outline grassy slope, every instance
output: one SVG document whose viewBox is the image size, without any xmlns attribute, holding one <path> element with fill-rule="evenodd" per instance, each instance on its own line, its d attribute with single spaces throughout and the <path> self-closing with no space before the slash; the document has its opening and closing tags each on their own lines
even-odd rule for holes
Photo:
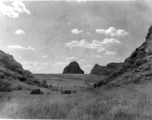
<svg viewBox="0 0 152 120">
<path fill-rule="evenodd" d="M 81 120 L 152 120 L 152 83 L 148 82 L 139 84 L 130 84 L 108 89 L 103 88 L 99 88 L 95 89 L 89 88 L 82 91 L 78 91 L 77 93 L 66 95 L 61 94 L 58 92 L 50 91 L 49 95 L 46 93 L 43 95 L 30 95 L 28 91 L 23 90 L 10 92 L 0 92 L 0 107 L 1 105 L 0 114 L 0 118 L 36 118 L 45 119 L 49 118 L 54 119 L 52 118 L 61 119 L 68 119 L 68 118 L 76 120 L 80 119 Z M 68 76 L 62 76 L 54 75 L 55 78 L 63 78 L 64 79 Z M 76 77 L 81 79 L 78 76 Z M 70 77 L 71 79 L 71 74 Z M 82 76 L 85 77 L 87 76 Z"/>
</svg>

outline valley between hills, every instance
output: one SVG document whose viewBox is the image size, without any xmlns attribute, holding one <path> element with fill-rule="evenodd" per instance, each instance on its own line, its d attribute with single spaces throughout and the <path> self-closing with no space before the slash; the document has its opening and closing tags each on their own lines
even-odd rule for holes
<svg viewBox="0 0 152 120">
<path fill-rule="evenodd" d="M 71 62 L 63 71 L 63 74 L 33 74 L 29 71 L 23 69 L 21 64 L 16 61 L 11 55 L 7 54 L 0 50 L 0 109 L 0 119 L 7 119 L 11 118 L 24 119 L 61 119 L 84 120 L 152 120 L 152 60 L 151 62 L 152 55 L 152 27 L 149 27 L 148 33 L 146 37 L 146 41 L 139 47 L 122 63 L 110 63 L 105 66 L 101 66 L 96 64 L 89 74 L 84 74 L 84 72 L 76 61 Z"/>
</svg>

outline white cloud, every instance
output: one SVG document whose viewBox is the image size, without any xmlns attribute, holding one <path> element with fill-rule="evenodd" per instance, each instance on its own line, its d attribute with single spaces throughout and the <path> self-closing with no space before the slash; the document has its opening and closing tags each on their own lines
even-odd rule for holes
<svg viewBox="0 0 152 120">
<path fill-rule="evenodd" d="M 96 31 L 97 33 L 109 35 L 114 36 L 121 36 L 128 35 L 128 33 L 124 30 L 118 29 L 117 31 L 114 27 L 110 27 L 106 30 L 102 29 L 96 29 Z"/>
<path fill-rule="evenodd" d="M 25 34 L 25 32 L 23 30 L 19 29 L 20 30 L 16 30 L 15 33 L 16 34 L 18 35 Z"/>
<path fill-rule="evenodd" d="M 68 46 L 69 48 L 76 47 L 81 47 L 85 48 L 96 49 L 102 46 L 100 43 L 102 43 L 96 40 L 93 40 L 92 43 L 87 42 L 85 39 L 83 39 L 79 41 L 74 41 L 74 40 L 70 42 L 65 44 L 67 48 Z"/>
<path fill-rule="evenodd" d="M 28 10 L 23 2 L 19 1 L 15 1 L 10 5 L 12 6 L 6 5 L 5 6 L 5 2 L 0 2 L 0 16 L 3 15 L 9 16 L 10 17 L 15 18 L 19 17 L 19 13 L 25 13 L 29 15 L 31 15 L 30 11 Z"/>
<path fill-rule="evenodd" d="M 98 58 L 103 58 L 99 55 L 95 56 Z"/>
<path fill-rule="evenodd" d="M 83 30 L 79 30 L 75 28 L 76 29 L 74 29 L 70 31 L 74 34 L 78 34 L 83 32 Z"/>
<path fill-rule="evenodd" d="M 44 55 L 43 58 L 48 58 L 50 56 Z"/>
<path fill-rule="evenodd" d="M 28 48 L 18 45 L 7 45 L 8 49 L 16 49 L 29 50 L 35 50 L 35 49 L 31 47 L 26 47 Z"/>
<path fill-rule="evenodd" d="M 120 44 L 121 42 L 116 39 L 112 38 L 108 39 L 107 37 L 106 39 L 104 39 L 102 43 L 105 44 L 112 43 L 116 43 Z"/>
<path fill-rule="evenodd" d="M 56 63 L 47 62 L 33 61 L 35 62 L 28 61 L 30 62 L 23 62 L 22 64 L 25 70 L 26 69 L 27 69 L 33 72 L 34 73 L 62 73 L 63 72 L 63 68 L 69 63 L 67 62 L 54 62 Z"/>
<path fill-rule="evenodd" d="M 84 48 L 93 49 L 97 50 L 97 52 L 105 51 L 105 49 L 108 45 L 112 43 L 118 44 L 122 43 L 121 42 L 113 38 L 108 39 L 107 37 L 106 40 L 105 38 L 102 42 L 95 40 L 93 40 L 92 43 L 87 42 L 85 39 L 83 39 L 79 41 L 74 41 L 74 40 L 70 42 L 65 44 L 65 46 L 69 48 L 78 47 Z"/>
<path fill-rule="evenodd" d="M 115 55 L 117 53 L 109 51 L 105 51 L 105 53 L 103 54 L 108 55 Z"/>
<path fill-rule="evenodd" d="M 55 62 L 55 63 L 51 65 L 55 66 L 60 66 L 68 64 L 68 62 Z"/>
<path fill-rule="evenodd" d="M 64 66 L 69 63 L 67 62 L 57 62 L 53 63 L 49 62 L 42 62 L 37 61 L 33 62 L 23 62 L 22 64 L 26 66 L 29 66 L 42 67 L 50 66 L 55 67 Z"/>
<path fill-rule="evenodd" d="M 101 48 L 97 50 L 98 54 L 100 52 L 104 52 L 105 50 L 105 48 Z"/>
<path fill-rule="evenodd" d="M 66 62 L 78 61 L 76 62 L 80 63 L 85 62 L 85 60 L 83 59 L 79 59 L 75 57 L 68 57 L 66 60 Z"/>
<path fill-rule="evenodd" d="M 100 55 L 92 55 L 92 57 L 102 58 L 102 56 Z"/>
<path fill-rule="evenodd" d="M 41 66 L 46 66 L 50 63 L 46 62 L 43 62 L 45 63 L 36 61 L 34 62 L 23 62 L 22 64 L 25 66 L 36 66 L 34 67 Z"/>
<path fill-rule="evenodd" d="M 65 60 L 68 62 L 75 61 L 79 60 L 77 58 L 73 57 L 69 57 Z"/>
</svg>

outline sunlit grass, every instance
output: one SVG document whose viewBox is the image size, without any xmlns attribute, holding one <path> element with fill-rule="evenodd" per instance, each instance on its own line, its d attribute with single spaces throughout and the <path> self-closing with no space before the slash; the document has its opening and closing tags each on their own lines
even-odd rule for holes
<svg viewBox="0 0 152 120">
<path fill-rule="evenodd" d="M 40 119 L 62 119 L 83 120 L 151 120 L 152 118 L 152 113 L 151 94 L 148 94 L 137 90 L 137 89 L 129 87 L 130 88 L 125 88 L 121 87 L 123 88 L 116 88 L 108 90 L 104 90 L 100 89 L 92 90 L 92 92 L 79 93 L 72 95 L 68 95 L 64 98 L 62 97 L 60 101 L 58 101 L 54 99 L 49 96 L 42 95 L 38 96 L 34 96 L 38 99 L 33 99 L 33 98 L 29 100 L 25 99 L 20 99 L 12 97 L 13 98 L 2 96 L 1 97 L 0 105 L 1 107 L 0 114 L 0 118 L 4 118 L 35 119 L 33 118 Z"/>
</svg>

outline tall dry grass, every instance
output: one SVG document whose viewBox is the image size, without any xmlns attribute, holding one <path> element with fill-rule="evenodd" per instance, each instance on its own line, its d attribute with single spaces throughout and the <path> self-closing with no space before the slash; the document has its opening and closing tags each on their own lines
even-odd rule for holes
<svg viewBox="0 0 152 120">
<path fill-rule="evenodd" d="M 109 90 L 104 90 L 98 89 L 90 92 L 80 93 L 76 94 L 75 96 L 71 95 L 59 101 L 54 100 L 49 97 L 37 99 L 26 100 L 22 99 L 10 98 L 7 96 L 8 98 L 1 96 L 2 99 L 6 98 L 6 100 L 4 100 L 0 101 L 0 118 L 5 118 L 32 119 L 36 118 L 37 119 L 62 119 L 83 120 L 151 120 L 152 118 L 152 95 L 139 91 L 134 88 L 117 88 Z"/>
</svg>

